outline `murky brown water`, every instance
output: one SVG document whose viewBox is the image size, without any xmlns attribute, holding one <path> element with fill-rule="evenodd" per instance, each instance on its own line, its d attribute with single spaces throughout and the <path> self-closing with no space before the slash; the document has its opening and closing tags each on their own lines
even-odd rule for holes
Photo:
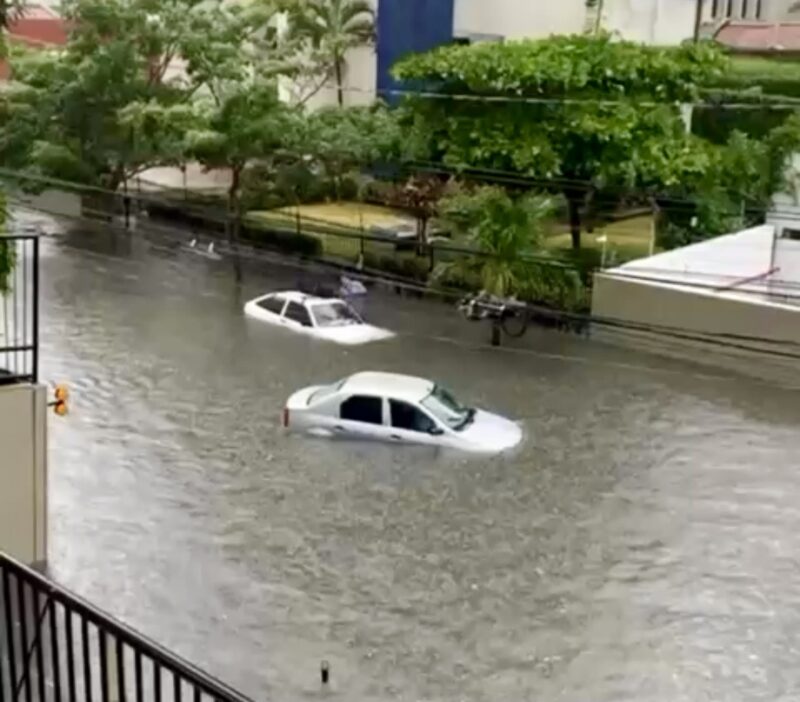
<svg viewBox="0 0 800 702">
<path fill-rule="evenodd" d="M 476 347 L 483 334 L 441 305 L 386 296 L 370 300 L 367 314 L 404 334 L 388 343 L 350 351 L 279 333 L 242 317 L 245 299 L 293 281 L 295 272 L 262 265 L 247 268 L 240 288 L 227 264 L 152 249 L 142 239 L 77 233 L 47 240 L 43 250 L 43 366 L 45 379 L 69 382 L 74 393 L 70 417 L 51 421 L 51 563 L 57 579 L 259 700 L 317 699 L 319 660 L 331 661 L 334 686 L 323 696 L 345 700 L 643 702 L 789 700 L 800 699 L 800 395 L 732 376 L 710 380 L 705 371 L 557 334 L 534 331 L 516 353 Z M 470 400 L 525 421 L 529 440 L 513 459 L 475 461 L 421 449 L 325 443 L 284 436 L 277 426 L 279 409 L 289 392 L 311 382 L 336 378 L 358 369 L 381 369 L 435 376 Z"/>
</svg>

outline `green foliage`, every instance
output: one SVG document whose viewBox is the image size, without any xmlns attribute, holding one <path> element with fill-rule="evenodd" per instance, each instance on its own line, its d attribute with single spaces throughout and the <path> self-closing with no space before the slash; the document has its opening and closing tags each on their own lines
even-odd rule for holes
<svg viewBox="0 0 800 702">
<path fill-rule="evenodd" d="M 7 242 L 1 239 L 5 233 L 5 228 L 8 216 L 5 194 L 0 190 L 0 293 L 4 293 L 8 291 L 9 281 L 15 262 L 13 247 Z"/>
<path fill-rule="evenodd" d="M 545 223 L 554 211 L 551 199 L 537 195 L 526 195 L 513 200 L 506 191 L 496 187 L 484 187 L 471 192 L 461 192 L 446 197 L 440 204 L 441 214 L 477 253 L 445 266 L 461 268 L 478 274 L 482 288 L 491 294 L 502 296 L 525 293 L 538 283 L 526 258 L 541 252 Z"/>
<path fill-rule="evenodd" d="M 241 239 L 257 246 L 275 249 L 281 252 L 311 257 L 320 257 L 323 252 L 323 243 L 318 237 L 277 230 L 271 230 L 254 223 L 249 223 L 241 230 Z"/>
<path fill-rule="evenodd" d="M 288 10 L 289 37 L 298 41 L 303 50 L 315 59 L 314 72 L 326 80 L 332 77 L 336 80 L 338 104 L 343 107 L 344 101 L 343 81 L 346 68 L 346 53 L 351 49 L 370 44 L 375 40 L 374 10 L 366 0 L 295 0 L 287 3 Z"/>
<path fill-rule="evenodd" d="M 427 53 L 410 56 L 395 66 L 394 74 L 398 79 L 434 81 L 448 91 L 481 95 L 554 98 L 591 97 L 607 100 L 630 98 L 656 99 L 665 102 L 688 101 L 697 99 L 699 87 L 718 79 L 729 66 L 722 52 L 710 43 L 689 44 L 673 48 L 651 47 L 632 42 L 614 40 L 611 35 L 590 36 L 556 36 L 543 40 L 442 47 Z"/>
<path fill-rule="evenodd" d="M 371 107 L 333 108 L 321 109 L 308 116 L 305 121 L 301 150 L 304 156 L 318 164 L 323 173 L 335 184 L 338 200 L 342 197 L 340 187 L 345 177 L 370 166 L 397 157 L 401 151 L 403 136 L 395 115 L 381 103 Z"/>
<path fill-rule="evenodd" d="M 27 3 L 26 0 L 0 0 L 0 45 L 2 42 L 2 30 L 6 29 L 20 14 L 24 9 Z"/>
<path fill-rule="evenodd" d="M 695 100 L 702 85 L 716 79 L 728 64 L 719 50 L 706 43 L 670 48 L 649 47 L 601 35 L 554 37 L 546 40 L 445 47 L 401 61 L 395 69 L 396 78 L 430 83 L 438 92 L 505 98 L 500 100 L 416 98 L 409 103 L 409 130 L 428 139 L 430 158 L 441 159 L 457 169 L 482 168 L 521 174 L 553 182 L 568 199 L 574 245 L 580 242 L 580 213 L 588 188 L 601 192 L 656 191 L 687 181 L 704 178 L 714 159 L 698 138 L 688 135 L 677 102 Z"/>
<path fill-rule="evenodd" d="M 129 178 L 154 165 L 175 163 L 181 161 L 179 132 L 190 127 L 193 115 L 189 105 L 198 95 L 213 94 L 229 81 L 241 80 L 252 71 L 246 57 L 254 53 L 252 22 L 261 17 L 236 7 L 227 7 L 223 0 L 168 0 L 66 0 L 61 10 L 74 28 L 64 51 L 36 51 L 14 57 L 12 62 L 13 78 L 24 87 L 0 101 L 0 110 L 7 119 L 0 123 L 0 156 L 5 164 L 114 189 Z M 178 56 L 185 63 L 185 74 L 170 72 Z"/>
</svg>

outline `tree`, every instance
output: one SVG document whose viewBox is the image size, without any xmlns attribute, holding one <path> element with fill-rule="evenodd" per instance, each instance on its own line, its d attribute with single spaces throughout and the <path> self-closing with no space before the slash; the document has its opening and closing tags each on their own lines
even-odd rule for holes
<svg viewBox="0 0 800 702">
<path fill-rule="evenodd" d="M 241 80 L 248 67 L 243 55 L 253 47 L 250 11 L 229 6 L 222 0 L 65 0 L 62 13 L 74 28 L 64 51 L 34 52 L 12 62 L 14 80 L 23 86 L 1 108 L 9 117 L 0 127 L 0 157 L 8 165 L 114 190 L 137 174 L 156 164 L 175 162 L 175 130 L 189 128 L 190 102 L 215 91 L 226 82 Z"/>
<path fill-rule="evenodd" d="M 719 50 L 706 43 L 670 48 L 655 48 L 601 36 L 561 36 L 543 40 L 444 47 L 403 60 L 394 68 L 396 78 L 436 85 L 438 97 L 415 97 L 408 105 L 414 130 L 428 136 L 431 155 L 457 169 L 490 169 L 532 178 L 562 192 L 567 201 L 573 246 L 580 247 L 582 212 L 588 194 L 595 192 L 631 192 L 646 186 L 653 189 L 689 174 L 703 173 L 710 163 L 699 139 L 686 132 L 679 104 L 696 100 L 699 88 L 723 72 L 727 62 Z M 459 99 L 447 99 L 447 94 L 459 95 Z"/>
<path fill-rule="evenodd" d="M 514 199 L 504 189 L 493 186 L 485 186 L 472 191 L 462 191 L 445 197 L 440 204 L 440 213 L 477 253 L 446 267 L 460 267 L 464 271 L 478 276 L 482 289 L 490 294 L 502 297 L 525 293 L 533 286 L 537 268 L 531 264 L 530 257 L 541 253 L 545 225 L 553 210 L 553 199 L 537 194 L 527 194 Z"/>
<path fill-rule="evenodd" d="M 26 4 L 26 0 L 0 0 L 0 30 L 4 30 L 8 28 L 11 23 L 23 12 Z"/>
<path fill-rule="evenodd" d="M 428 175 L 415 175 L 392 189 L 389 194 L 388 203 L 412 214 L 417 222 L 417 236 L 420 253 L 428 241 L 428 227 L 431 219 L 437 215 L 439 202 L 448 191 L 451 181 L 438 176 Z"/>
<path fill-rule="evenodd" d="M 303 151 L 307 158 L 315 162 L 332 182 L 338 199 L 341 195 L 341 186 L 345 177 L 385 161 L 397 158 L 402 149 L 402 135 L 395 114 L 379 103 L 371 107 L 325 108 L 312 113 L 306 118 Z"/>
<path fill-rule="evenodd" d="M 344 90 L 343 83 L 346 66 L 346 54 L 351 49 L 372 44 L 375 36 L 374 11 L 366 0 L 300 0 L 289 5 L 289 36 L 305 43 L 308 50 L 314 51 L 319 58 L 318 72 L 328 79 L 332 76 L 336 83 L 338 104 L 341 108 L 344 104 Z"/>
<path fill-rule="evenodd" d="M 238 237 L 238 230 L 242 213 L 240 199 L 243 174 L 248 167 L 257 163 L 262 166 L 290 153 L 297 153 L 301 139 L 300 114 L 280 101 L 274 84 L 255 80 L 240 84 L 237 89 L 219 97 L 219 101 L 205 108 L 204 127 L 187 132 L 185 152 L 209 169 L 224 168 L 230 172 L 230 183 L 228 191 L 228 207 L 230 220 L 229 237 L 235 241 Z"/>
<path fill-rule="evenodd" d="M 8 242 L 2 240 L 8 218 L 8 213 L 5 193 L 0 190 L 0 295 L 9 291 L 9 281 L 14 265 L 14 250 L 12 245 Z"/>
</svg>

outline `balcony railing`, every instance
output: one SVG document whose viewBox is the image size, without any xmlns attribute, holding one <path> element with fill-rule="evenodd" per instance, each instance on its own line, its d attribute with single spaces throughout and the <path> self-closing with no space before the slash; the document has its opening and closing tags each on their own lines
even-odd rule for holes
<svg viewBox="0 0 800 702">
<path fill-rule="evenodd" d="M 4 702 L 180 702 L 184 700 L 195 702 L 252 702 L 244 696 L 126 626 L 34 571 L 0 553 L 0 699 Z"/>
<path fill-rule="evenodd" d="M 23 382 L 38 382 L 39 311 L 38 305 L 39 291 L 39 237 L 28 235 L 0 236 L 0 384 Z"/>
</svg>

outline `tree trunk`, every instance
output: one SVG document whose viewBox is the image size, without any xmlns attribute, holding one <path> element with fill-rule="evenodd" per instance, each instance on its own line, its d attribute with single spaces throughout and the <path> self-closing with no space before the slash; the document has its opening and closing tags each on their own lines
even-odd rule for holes
<svg viewBox="0 0 800 702">
<path fill-rule="evenodd" d="M 428 218 L 426 217 L 418 217 L 417 222 L 417 255 L 424 255 L 427 244 Z"/>
<path fill-rule="evenodd" d="M 596 192 L 594 189 L 587 191 L 584 201 L 585 207 L 585 228 L 588 234 L 594 233 L 596 222 L 596 212 L 597 210 L 595 202 L 595 196 Z"/>
<path fill-rule="evenodd" d="M 337 98 L 339 107 L 344 107 L 343 75 L 342 58 L 335 58 L 335 77 L 337 85 Z"/>
<path fill-rule="evenodd" d="M 572 240 L 572 246 L 575 251 L 581 248 L 581 211 L 582 198 L 574 193 L 566 193 L 569 216 L 570 232 Z"/>
<path fill-rule="evenodd" d="M 233 243 L 238 242 L 241 220 L 239 195 L 241 176 L 241 166 L 236 166 L 232 168 L 231 183 L 228 193 L 228 236 L 229 242 Z"/>
</svg>

